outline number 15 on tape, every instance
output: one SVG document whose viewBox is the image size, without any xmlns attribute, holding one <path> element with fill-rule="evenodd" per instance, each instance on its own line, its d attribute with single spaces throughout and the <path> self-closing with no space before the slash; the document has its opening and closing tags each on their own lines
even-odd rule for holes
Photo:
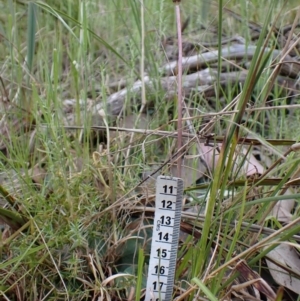
<svg viewBox="0 0 300 301">
<path fill-rule="evenodd" d="M 160 176 L 157 179 L 156 188 L 155 215 L 154 220 L 152 241 L 147 282 L 145 301 L 168 301 L 172 300 L 174 278 L 176 266 L 178 243 L 179 235 L 183 193 L 183 181 L 179 178 Z"/>
</svg>

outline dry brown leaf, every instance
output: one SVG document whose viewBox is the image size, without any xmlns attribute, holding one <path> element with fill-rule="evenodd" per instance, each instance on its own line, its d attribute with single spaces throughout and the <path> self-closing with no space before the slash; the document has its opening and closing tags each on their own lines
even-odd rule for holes
<svg viewBox="0 0 300 301">
<path fill-rule="evenodd" d="M 244 161 L 244 165 L 242 169 L 243 175 L 240 176 L 246 175 L 247 177 L 255 175 L 260 175 L 264 173 L 264 168 L 261 164 L 254 156 L 251 151 L 248 153 L 247 154 L 248 150 L 247 149 L 243 147 L 242 150 L 243 156 L 241 156 L 242 158 L 247 155 L 247 159 Z"/>
<path fill-rule="evenodd" d="M 239 177 L 245 176 L 249 177 L 250 176 L 263 174 L 264 169 L 260 162 L 255 158 L 251 151 L 249 153 L 246 148 L 242 147 L 240 151 L 235 154 L 233 171 L 239 170 Z M 216 146 L 208 146 L 201 142 L 200 148 L 201 146 L 202 154 L 201 159 L 207 164 L 208 168 L 213 169 L 219 157 L 219 150 L 221 147 L 221 143 Z M 244 164 L 242 168 L 240 168 L 240 165 L 243 160 Z M 246 159 L 243 157 L 247 156 Z"/>
<path fill-rule="evenodd" d="M 199 159 L 188 159 L 184 158 L 183 163 L 181 171 L 181 176 L 184 182 L 184 186 L 186 187 L 190 186 L 196 182 L 199 178 L 203 177 L 206 172 L 206 166 L 199 161 Z M 177 176 L 177 167 L 176 165 L 172 165 L 170 169 L 171 175 L 173 176 Z"/>
<path fill-rule="evenodd" d="M 219 155 L 219 151 L 221 147 L 221 143 L 214 146 L 207 145 L 203 143 L 200 143 L 200 148 L 203 154 L 194 156 L 190 155 L 185 155 L 184 162 L 182 168 L 182 177 L 184 181 L 185 187 L 191 185 L 207 173 L 207 168 L 211 170 L 216 166 Z M 263 166 L 260 163 L 254 156 L 251 151 L 249 153 L 246 148 L 242 147 L 240 151 L 236 153 L 234 160 L 233 172 L 239 171 L 239 177 L 246 177 L 263 174 L 264 170 Z M 176 166 L 171 166 L 171 175 L 176 176 L 177 174 L 177 170 Z M 244 164 L 241 169 L 240 164 Z"/>
<path fill-rule="evenodd" d="M 292 222 L 293 216 L 291 213 L 294 208 L 295 202 L 296 201 L 292 199 L 290 200 L 286 200 L 278 201 L 274 206 L 271 212 L 270 211 L 270 216 L 272 216 L 276 218 L 279 222 L 288 223 Z M 291 195 L 293 194 L 289 188 L 285 193 L 285 195 Z"/>
<path fill-rule="evenodd" d="M 42 168 L 37 165 L 35 165 L 32 169 L 28 170 L 28 174 L 30 175 L 32 180 L 37 184 L 41 184 L 42 185 L 44 181 L 46 174 L 47 174 L 45 169 Z"/>
<path fill-rule="evenodd" d="M 266 296 L 268 300 L 275 300 L 276 296 L 275 292 L 272 289 L 267 282 L 263 279 L 262 279 L 260 275 L 249 267 L 246 262 L 242 260 L 236 266 L 236 270 L 240 272 L 241 278 L 246 281 L 245 282 L 238 285 L 235 285 L 235 290 L 237 290 L 240 286 L 240 288 L 244 288 L 247 284 L 252 286 L 261 293 L 265 295 Z"/>
<path fill-rule="evenodd" d="M 286 244 L 280 244 L 280 245 L 268 253 L 268 257 L 274 261 L 293 270 L 297 275 L 300 275 L 300 260 L 298 255 L 293 246 Z M 300 280 L 289 273 L 285 270 L 269 260 L 266 260 L 270 272 L 276 283 L 285 287 L 289 289 L 298 294 L 300 294 Z"/>
</svg>

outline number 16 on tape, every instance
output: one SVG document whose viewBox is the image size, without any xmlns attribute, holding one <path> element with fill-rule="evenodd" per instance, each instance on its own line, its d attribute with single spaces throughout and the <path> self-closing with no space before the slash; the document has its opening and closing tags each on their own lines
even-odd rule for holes
<svg viewBox="0 0 300 301">
<path fill-rule="evenodd" d="M 145 301 L 168 301 L 172 300 L 174 280 L 176 265 L 178 244 L 183 194 L 183 181 L 179 178 L 160 176 L 157 178 L 156 189 L 156 201 L 152 240 L 147 283 Z"/>
</svg>

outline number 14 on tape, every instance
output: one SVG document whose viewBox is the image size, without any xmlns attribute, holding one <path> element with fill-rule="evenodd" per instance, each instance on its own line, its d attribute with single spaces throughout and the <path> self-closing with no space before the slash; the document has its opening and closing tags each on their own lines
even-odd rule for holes
<svg viewBox="0 0 300 301">
<path fill-rule="evenodd" d="M 155 215 L 154 220 L 152 241 L 147 282 L 145 301 L 168 301 L 172 300 L 173 288 L 176 265 L 178 244 L 183 194 L 183 181 L 179 178 L 160 176 L 157 179 L 156 188 Z"/>
</svg>

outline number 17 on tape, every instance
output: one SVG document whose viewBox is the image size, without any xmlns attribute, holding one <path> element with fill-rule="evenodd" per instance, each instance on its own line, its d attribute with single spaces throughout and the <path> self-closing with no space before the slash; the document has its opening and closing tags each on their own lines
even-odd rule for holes
<svg viewBox="0 0 300 301">
<path fill-rule="evenodd" d="M 157 178 L 156 189 L 155 212 L 151 250 L 149 263 L 149 267 L 146 291 L 145 301 L 168 301 L 172 300 L 175 270 L 176 266 L 178 243 L 180 227 L 181 214 L 183 194 L 183 181 L 179 178 L 160 176 Z"/>
</svg>

